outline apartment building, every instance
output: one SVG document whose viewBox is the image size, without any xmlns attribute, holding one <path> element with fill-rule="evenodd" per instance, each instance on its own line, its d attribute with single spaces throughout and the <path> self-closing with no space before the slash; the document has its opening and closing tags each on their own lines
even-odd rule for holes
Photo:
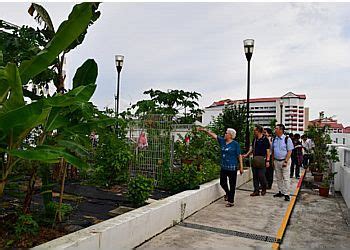
<svg viewBox="0 0 350 250">
<path fill-rule="evenodd" d="M 254 98 L 250 99 L 250 112 L 253 124 L 259 124 L 265 127 L 270 126 L 272 120 L 277 120 L 277 122 L 285 124 L 287 132 L 298 133 L 302 133 L 307 127 L 309 120 L 309 109 L 305 105 L 306 95 L 302 94 L 295 94 L 289 91 L 288 93 L 280 97 Z M 242 105 L 246 104 L 246 100 L 235 100 L 227 99 L 225 100 L 217 101 L 208 107 L 205 108 L 202 119 L 203 125 L 207 125 L 220 114 L 226 106 L 238 105 Z"/>
</svg>

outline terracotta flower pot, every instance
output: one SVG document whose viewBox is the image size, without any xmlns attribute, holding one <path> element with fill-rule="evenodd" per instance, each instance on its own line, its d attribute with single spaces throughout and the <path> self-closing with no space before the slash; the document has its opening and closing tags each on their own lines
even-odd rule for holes
<svg viewBox="0 0 350 250">
<path fill-rule="evenodd" d="M 319 195 L 324 197 L 328 197 L 329 193 L 329 187 L 319 187 Z"/>
<path fill-rule="evenodd" d="M 314 175 L 314 181 L 317 182 L 322 182 L 323 178 L 323 173 L 319 173 L 315 172 Z"/>
</svg>

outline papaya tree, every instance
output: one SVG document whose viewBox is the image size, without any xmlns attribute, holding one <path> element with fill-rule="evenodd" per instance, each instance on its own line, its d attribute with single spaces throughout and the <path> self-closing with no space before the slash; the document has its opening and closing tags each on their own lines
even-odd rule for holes
<svg viewBox="0 0 350 250">
<path fill-rule="evenodd" d="M 203 110 L 199 109 L 199 105 L 197 101 L 201 95 L 196 92 L 190 92 L 182 90 L 169 90 L 165 92 L 160 90 L 155 90 L 151 89 L 144 92 L 144 94 L 149 95 L 151 99 L 149 100 L 147 99 L 139 101 L 136 104 L 132 105 L 130 111 L 134 109 L 136 115 L 155 114 L 165 114 L 174 116 L 178 116 L 178 121 L 181 123 L 192 123 L 196 121 L 199 115 L 203 114 Z"/>
</svg>

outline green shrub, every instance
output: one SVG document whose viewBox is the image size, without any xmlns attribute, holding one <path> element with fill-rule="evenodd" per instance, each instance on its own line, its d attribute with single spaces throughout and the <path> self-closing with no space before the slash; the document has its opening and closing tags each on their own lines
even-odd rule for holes
<svg viewBox="0 0 350 250">
<path fill-rule="evenodd" d="M 54 219 L 57 211 L 58 211 L 59 207 L 59 203 L 57 202 L 49 202 L 45 207 L 45 213 L 48 218 Z M 71 205 L 62 203 L 61 208 L 62 219 L 63 218 L 64 218 L 70 214 L 71 213 L 73 209 Z"/>
<path fill-rule="evenodd" d="M 129 175 L 128 170 L 129 162 L 132 158 L 133 155 L 130 146 L 126 141 L 122 139 L 117 137 L 115 133 L 106 133 L 100 135 L 100 139 L 94 156 L 95 157 L 93 165 L 91 180 L 95 184 L 103 186 L 108 186 L 127 182 Z"/>
<path fill-rule="evenodd" d="M 15 234 L 17 238 L 19 238 L 23 235 L 25 234 L 28 235 L 34 235 L 38 234 L 39 230 L 39 226 L 37 222 L 35 221 L 31 215 L 27 214 L 23 214 L 19 216 L 15 225 Z"/>
<path fill-rule="evenodd" d="M 139 206 L 143 205 L 148 198 L 154 187 L 154 179 L 145 177 L 141 175 L 137 175 L 136 177 L 129 180 L 128 187 L 127 197 L 134 205 Z"/>
<path fill-rule="evenodd" d="M 200 172 L 201 178 L 201 184 L 204 183 L 211 181 L 215 179 L 219 178 L 221 169 L 220 165 L 210 160 L 205 160 L 203 163 L 203 164 L 202 168 Z"/>
<path fill-rule="evenodd" d="M 174 168 L 172 172 L 169 172 L 169 171 L 165 173 L 161 182 L 160 185 L 161 188 L 171 191 L 173 193 L 177 193 L 186 190 L 199 188 L 199 184 L 201 183 L 201 176 L 200 171 L 197 170 L 197 166 L 196 166 L 192 164 L 184 164 L 180 167 L 182 168 L 175 169 Z"/>
</svg>

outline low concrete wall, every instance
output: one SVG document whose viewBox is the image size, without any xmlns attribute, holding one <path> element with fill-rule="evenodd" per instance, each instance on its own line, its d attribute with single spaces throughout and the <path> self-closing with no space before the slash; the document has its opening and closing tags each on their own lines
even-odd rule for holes
<svg viewBox="0 0 350 250">
<path fill-rule="evenodd" d="M 350 208 L 350 168 L 348 167 L 341 166 L 337 175 L 339 175 L 340 183 L 340 191 L 346 203 L 348 208 Z"/>
<path fill-rule="evenodd" d="M 333 164 L 333 171 L 338 173 L 335 175 L 334 182 L 334 187 L 336 191 L 340 191 L 346 203 L 348 208 L 350 208 L 350 168 L 347 164 L 346 160 L 346 154 L 350 155 L 349 154 L 348 151 L 350 151 L 350 148 L 344 147 L 337 147 L 337 149 L 340 161 L 336 163 Z"/>
<path fill-rule="evenodd" d="M 223 196 L 224 193 L 219 184 L 219 180 L 215 180 L 208 183 L 201 185 L 199 190 L 188 190 L 164 199 L 97 224 L 62 237 L 43 244 L 36 247 L 34 249 L 101 249 L 130 249 L 139 245 L 177 223 Z M 250 169 L 245 171 L 242 176 L 238 175 L 237 182 L 237 186 L 241 186 L 252 178 Z"/>
</svg>

